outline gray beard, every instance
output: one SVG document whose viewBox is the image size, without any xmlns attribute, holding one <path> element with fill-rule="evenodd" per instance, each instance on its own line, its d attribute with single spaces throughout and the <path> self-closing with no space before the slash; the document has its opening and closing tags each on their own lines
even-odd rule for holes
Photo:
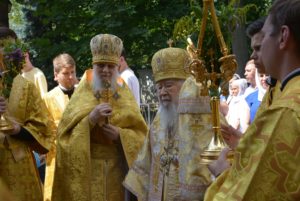
<svg viewBox="0 0 300 201">
<path fill-rule="evenodd" d="M 178 127 L 178 117 L 177 108 L 175 104 L 172 104 L 167 107 L 160 105 L 159 109 L 160 119 L 160 125 L 161 129 L 168 131 L 166 132 L 174 134 L 177 133 Z"/>
<path fill-rule="evenodd" d="M 100 92 L 100 94 L 103 89 L 106 89 L 104 84 L 105 83 L 95 71 L 94 69 L 93 74 L 93 92 L 95 93 Z M 116 69 L 116 71 L 109 82 L 110 84 L 110 91 L 111 89 L 113 93 L 116 91 L 117 87 L 118 83 L 117 85 L 117 80 L 119 76 L 119 74 Z"/>
</svg>

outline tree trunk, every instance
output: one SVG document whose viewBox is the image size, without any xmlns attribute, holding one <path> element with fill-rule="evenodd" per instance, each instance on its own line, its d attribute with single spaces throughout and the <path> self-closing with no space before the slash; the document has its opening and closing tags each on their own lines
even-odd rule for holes
<svg viewBox="0 0 300 201">
<path fill-rule="evenodd" d="M 236 28 L 233 34 L 232 48 L 234 53 L 235 54 L 237 59 L 238 65 L 237 73 L 242 76 L 244 76 L 244 69 L 247 62 L 250 58 L 248 57 L 250 56 L 248 51 L 247 38 L 245 25 L 242 21 Z M 249 0 L 240 0 L 238 5 L 236 6 L 241 7 L 242 7 L 247 4 Z"/>
<path fill-rule="evenodd" d="M 10 10 L 11 4 L 12 3 L 8 0 L 1 0 L 0 5 L 0 26 L 9 27 L 9 21 L 8 14 Z"/>
<path fill-rule="evenodd" d="M 245 31 L 245 26 L 243 25 L 238 25 L 233 34 L 232 48 L 234 55 L 235 53 L 238 65 L 237 73 L 242 76 L 244 75 L 244 71 L 245 65 L 249 59 L 249 56 L 247 42 L 247 37 Z"/>
</svg>

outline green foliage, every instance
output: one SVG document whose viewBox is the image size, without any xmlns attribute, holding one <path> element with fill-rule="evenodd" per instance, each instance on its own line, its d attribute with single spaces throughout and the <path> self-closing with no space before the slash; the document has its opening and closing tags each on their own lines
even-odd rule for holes
<svg viewBox="0 0 300 201">
<path fill-rule="evenodd" d="M 270 0 L 263 1 L 261 0 L 257 1 L 243 0 L 230 0 L 226 1 L 215 1 L 216 14 L 218 19 L 221 31 L 228 49 L 230 50 L 232 46 L 234 40 L 232 37 L 235 30 L 239 27 L 245 27 L 250 23 L 266 13 L 267 8 L 270 4 Z M 184 16 L 177 21 L 174 28 L 173 33 L 173 37 L 177 44 L 182 44 L 182 46 L 186 46 L 186 40 L 189 36 L 196 45 L 198 41 L 198 37 L 200 30 L 203 10 L 203 2 L 195 0 L 190 0 L 190 13 Z M 201 55 L 207 64 L 211 64 L 213 62 L 213 66 L 219 66 L 217 59 L 222 56 L 216 35 L 212 23 L 210 12 L 209 13 L 205 33 Z M 209 50 L 213 50 L 215 56 L 208 55 L 208 52 L 212 52 Z M 214 61 L 212 61 L 212 57 L 214 57 Z M 218 67 L 216 70 L 218 71 Z"/>
<path fill-rule="evenodd" d="M 253 4 L 248 4 L 243 7 L 238 7 L 239 0 L 232 0 L 227 4 L 223 2 L 215 4 L 216 12 L 221 30 L 224 38 L 229 48 L 232 42 L 232 33 L 235 29 L 235 28 L 241 24 L 246 24 L 247 14 L 250 10 L 257 10 L 257 6 Z M 190 35 L 196 42 L 199 33 L 201 24 L 202 16 L 202 4 L 197 2 L 199 1 L 191 0 L 191 10 L 190 15 L 183 16 L 182 18 L 178 20 L 176 24 L 173 32 L 173 36 L 175 40 L 179 43 L 186 40 Z M 204 46 L 207 50 L 207 47 L 214 47 L 219 44 L 212 44 L 218 42 L 215 38 L 215 32 L 212 25 L 211 17 L 209 14 L 208 18 L 205 36 Z"/>
<path fill-rule="evenodd" d="M 171 1 L 167 0 L 112 0 L 108 1 L 100 0 L 55 0 L 51 1 L 41 0 L 32 1 L 24 0 L 18 0 L 24 7 L 24 13 L 28 22 L 25 39 L 30 42 L 31 47 L 37 56 L 34 61 L 34 64 L 42 69 L 47 75 L 49 81 L 51 79 L 48 74 L 52 74 L 52 67 L 51 60 L 58 54 L 64 52 L 70 53 L 76 61 L 79 75 L 87 68 L 91 67 L 91 55 L 89 45 L 90 39 L 95 35 L 101 33 L 109 33 L 117 35 L 123 40 L 127 55 L 128 64 L 135 69 L 148 68 L 153 54 L 159 49 L 167 47 L 166 41 L 172 36 L 172 31 L 176 20 L 185 15 L 188 11 L 189 4 L 184 0 L 175 0 Z"/>
<path fill-rule="evenodd" d="M 22 30 L 17 30 L 18 34 L 22 32 L 21 37 L 30 43 L 34 64 L 45 72 L 48 82 L 53 80 L 52 59 L 58 54 L 64 52 L 70 53 L 74 58 L 77 64 L 78 75 L 82 75 L 84 69 L 91 67 L 91 55 L 89 45 L 90 39 L 95 35 L 101 33 L 109 33 L 114 34 L 123 39 L 127 54 L 127 59 L 130 66 L 135 70 L 143 68 L 149 68 L 152 56 L 157 50 L 167 47 L 166 41 L 171 37 L 176 42 L 175 46 L 185 48 L 186 44 L 186 36 L 190 34 L 195 42 L 197 38 L 200 24 L 201 14 L 201 0 L 127 0 L 33 0 L 11 0 L 13 4 L 13 10 L 16 8 L 11 17 L 13 24 L 18 24 L 13 28 L 20 29 L 24 24 L 26 28 Z M 245 19 L 252 20 L 257 18 L 261 13 L 265 13 L 266 6 L 270 0 L 243 0 L 242 4 L 247 6 L 236 9 L 237 5 L 230 1 L 220 0 L 215 3 L 217 8 L 217 13 L 225 39 L 230 44 L 232 30 L 241 22 L 246 24 Z M 213 36 L 211 26 L 205 36 Z M 245 5 L 253 2 L 256 8 Z M 17 8 L 16 1 L 19 3 L 21 8 Z M 214 41 L 211 37 L 207 42 Z M 175 29 L 174 26 L 177 21 Z"/>
<path fill-rule="evenodd" d="M 240 0 L 242 1 L 242 5 L 253 4 L 255 4 L 257 6 L 257 10 L 249 10 L 248 14 L 247 15 L 248 22 L 250 22 L 254 21 L 261 16 L 263 16 L 267 15 L 268 8 L 269 8 L 274 0 Z"/>
</svg>

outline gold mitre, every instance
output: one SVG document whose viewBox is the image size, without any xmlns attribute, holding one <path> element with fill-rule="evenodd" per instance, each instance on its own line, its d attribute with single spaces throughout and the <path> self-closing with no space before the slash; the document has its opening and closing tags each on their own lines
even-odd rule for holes
<svg viewBox="0 0 300 201">
<path fill-rule="evenodd" d="M 185 67 L 188 66 L 189 62 L 190 62 L 190 58 L 186 50 L 180 48 L 176 48 L 170 47 L 169 48 L 165 48 L 158 51 L 153 56 L 151 64 L 153 72 L 155 82 L 166 79 L 185 79 L 190 75 L 185 71 Z"/>
<path fill-rule="evenodd" d="M 90 45 L 93 58 L 92 57 L 92 62 L 93 64 L 98 63 L 113 63 L 118 65 L 120 60 L 121 53 L 123 48 L 123 44 L 122 40 L 118 37 L 114 35 L 108 34 L 98 34 L 91 39 Z"/>
</svg>

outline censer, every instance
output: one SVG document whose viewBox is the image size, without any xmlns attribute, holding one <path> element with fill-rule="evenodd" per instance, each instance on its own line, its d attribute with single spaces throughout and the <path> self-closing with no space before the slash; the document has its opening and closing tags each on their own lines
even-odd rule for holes
<svg viewBox="0 0 300 201">
<path fill-rule="evenodd" d="M 228 95 L 228 83 L 237 69 L 237 63 L 234 55 L 230 54 L 224 40 L 215 11 L 214 3 L 213 0 L 203 0 L 203 14 L 200 31 L 198 38 L 198 43 L 196 48 L 189 37 L 187 49 L 193 59 L 188 67 L 188 71 L 195 77 L 196 82 L 201 85 L 200 94 L 202 96 L 211 96 L 210 102 L 212 114 L 213 137 L 210 142 L 205 149 L 201 154 L 201 163 L 207 164 L 217 159 L 222 149 L 226 147 L 226 145 L 221 135 L 220 130 L 220 116 L 219 112 L 220 102 L 219 93 L 211 93 L 216 92 L 221 88 L 221 93 L 226 96 Z M 213 62 L 210 62 L 210 73 L 207 67 L 208 67 L 203 58 L 202 51 L 203 42 L 207 23 L 208 15 L 209 10 L 210 12 L 213 26 L 221 53 L 222 53 L 222 57 L 217 60 L 220 64 L 220 72 L 216 72 Z M 212 58 L 213 50 L 211 49 L 207 52 Z"/>
</svg>

